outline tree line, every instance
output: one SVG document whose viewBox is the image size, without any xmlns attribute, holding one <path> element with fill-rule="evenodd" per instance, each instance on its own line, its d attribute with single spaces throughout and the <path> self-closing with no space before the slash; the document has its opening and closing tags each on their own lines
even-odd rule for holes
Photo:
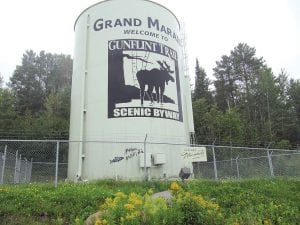
<svg viewBox="0 0 300 225">
<path fill-rule="evenodd" d="M 214 80 L 209 79 L 205 71 L 199 64 L 198 60 L 196 60 L 195 79 L 195 87 L 192 94 L 193 102 L 193 109 L 195 129 L 195 137 L 198 142 L 208 144 L 214 142 L 218 144 L 232 145 L 253 146 L 265 147 L 270 143 L 273 147 L 284 148 L 296 147 L 300 142 L 300 80 L 289 79 L 286 71 L 282 70 L 278 75 L 274 75 L 271 69 L 262 58 L 257 56 L 255 48 L 251 47 L 244 43 L 240 43 L 227 55 L 223 55 L 216 65 L 213 69 Z"/>
<path fill-rule="evenodd" d="M 209 79 L 205 71 L 196 59 L 195 76 L 195 85 L 192 91 L 192 96 L 195 131 L 195 138 L 197 143 L 206 144 L 239 145 L 264 147 L 270 143 L 275 147 L 286 148 L 296 147 L 300 142 L 300 80 L 289 79 L 286 71 L 282 70 L 278 75 L 274 75 L 271 68 L 267 65 L 263 58 L 256 55 L 256 49 L 240 42 L 228 55 L 224 55 L 217 61 L 213 71 L 214 80 Z M 72 66 L 73 62 L 69 55 L 47 53 L 43 50 L 39 53 L 29 50 L 23 54 L 21 65 L 16 66 L 12 76 L 6 86 L 3 85 L 3 80 L 0 75 L 0 138 L 54 139 L 68 139 Z"/>
<path fill-rule="evenodd" d="M 69 127 L 70 102 L 72 67 L 73 62 L 69 55 L 59 54 L 53 54 L 42 51 L 38 54 L 31 50 L 27 50 L 23 55 L 21 65 L 17 66 L 5 88 L 3 84 L 3 79 L 0 79 L 2 83 L 0 86 L 0 138 L 41 139 L 67 139 Z"/>
</svg>

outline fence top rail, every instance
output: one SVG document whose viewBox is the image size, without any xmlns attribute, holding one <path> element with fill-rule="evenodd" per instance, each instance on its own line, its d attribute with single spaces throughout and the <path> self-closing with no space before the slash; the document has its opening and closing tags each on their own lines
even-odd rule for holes
<svg viewBox="0 0 300 225">
<path fill-rule="evenodd" d="M 43 164 L 50 165 L 56 165 L 56 163 L 57 162 L 37 162 L 33 161 L 32 164 L 41 164 L 45 165 Z M 57 164 L 62 165 L 66 165 L 69 163 L 65 162 L 61 162 L 63 163 L 57 163 Z"/>
<path fill-rule="evenodd" d="M 39 143 L 37 142 L 48 143 L 82 143 L 80 142 L 87 143 L 145 143 L 142 141 L 115 141 L 97 140 L 62 140 L 37 140 L 39 139 L 33 140 L 26 140 L 14 139 L 16 140 L 10 139 L 0 139 L 0 142 L 26 142 L 31 143 L 29 142 L 34 142 Z"/>
<path fill-rule="evenodd" d="M 231 146 L 218 146 L 208 145 L 206 146 L 211 146 L 211 147 L 213 146 L 215 148 L 228 148 L 235 149 L 252 150 L 257 150 L 270 151 L 274 151 L 291 152 L 299 152 L 300 154 L 300 150 L 296 149 L 292 150 L 288 149 L 284 149 L 268 148 L 263 148 L 253 147 L 249 147 L 243 146 L 245 147 Z"/>
<path fill-rule="evenodd" d="M 300 153 L 300 149 L 293 149 L 295 150 L 286 149 L 266 148 L 252 147 L 242 146 L 244 147 L 238 146 L 229 146 L 223 145 L 225 146 L 219 145 L 202 145 L 194 144 L 180 143 L 160 142 L 155 142 L 147 141 L 146 143 L 148 144 L 169 145 L 173 145 L 195 147 L 225 148 L 235 149 L 246 150 L 253 150 L 268 151 L 272 151 L 291 152 Z M 82 142 L 87 143 L 111 143 L 130 144 L 141 144 L 146 142 L 142 141 L 128 141 L 108 140 L 52 140 L 44 140 L 46 139 L 38 140 L 29 140 L 21 139 L 23 140 L 13 139 L 0 139 L 0 143 L 3 142 L 26 142 L 31 143 L 29 142 L 34 142 L 39 143 L 37 142 L 46 143 L 78 143 Z"/>
<path fill-rule="evenodd" d="M 272 154 L 272 157 L 281 156 L 289 156 L 296 155 L 300 155 L 300 152 L 296 152 L 298 153 L 284 154 Z"/>
<path fill-rule="evenodd" d="M 215 161 L 219 163 L 222 162 L 230 162 L 238 160 L 249 160 L 253 159 L 268 158 L 268 156 L 257 156 L 253 157 L 247 157 L 235 158 L 223 160 L 217 160 Z M 286 156 L 300 155 L 300 153 L 291 153 L 289 154 L 281 154 L 271 155 L 271 157 Z M 202 162 L 205 163 L 213 163 L 213 161 L 208 161 L 206 162 Z"/>
<path fill-rule="evenodd" d="M 79 140 L 22 140 L 4 139 L 0 139 L 0 142 L 26 142 L 31 143 L 29 142 L 34 142 L 39 143 L 37 142 L 50 143 L 81 143 L 79 142 L 88 143 L 112 143 L 129 144 L 141 144 L 146 143 L 143 141 L 128 141 L 106 140 L 83 140 L 85 141 Z M 188 146 L 188 144 L 186 143 L 178 143 L 160 142 L 146 142 L 147 144 L 151 144 L 170 145 L 181 145 Z"/>
<path fill-rule="evenodd" d="M 47 143 L 51 142 L 55 143 L 60 142 L 71 142 L 67 140 L 52 140 L 48 139 L 50 140 L 40 139 L 42 140 L 38 139 L 29 140 L 23 139 L 0 139 L 0 142 L 49 142 Z"/>
</svg>

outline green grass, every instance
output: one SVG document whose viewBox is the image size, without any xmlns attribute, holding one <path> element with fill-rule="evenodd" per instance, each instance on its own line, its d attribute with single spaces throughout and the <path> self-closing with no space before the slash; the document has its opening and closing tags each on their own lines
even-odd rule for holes
<svg viewBox="0 0 300 225">
<path fill-rule="evenodd" d="M 100 182 L 78 184 L 68 183 L 60 183 L 57 189 L 53 188 L 53 184 L 33 184 L 14 186 L 0 186 L 0 224 L 75 224 L 75 219 L 83 221 L 91 214 L 97 211 L 107 197 L 112 197 L 117 191 L 121 191 L 127 194 L 131 192 L 143 194 L 151 188 L 156 192 L 168 189 L 170 184 L 169 182 L 132 182 L 98 181 Z M 299 224 L 300 218 L 300 179 L 280 178 L 282 179 L 246 180 L 238 182 L 230 181 L 217 182 L 209 181 L 191 181 L 183 185 L 184 189 L 200 195 L 219 204 L 223 211 L 225 220 L 223 224 L 232 224 L 237 221 L 241 224 L 253 224 L 261 218 L 269 218 L 275 224 Z"/>
</svg>

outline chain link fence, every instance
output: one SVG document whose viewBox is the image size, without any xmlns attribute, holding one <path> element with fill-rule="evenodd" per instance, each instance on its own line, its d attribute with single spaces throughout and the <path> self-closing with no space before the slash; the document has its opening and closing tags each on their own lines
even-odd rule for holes
<svg viewBox="0 0 300 225">
<path fill-rule="evenodd" d="M 4 150 L 3 152 L 0 152 L 0 184 L 8 183 L 12 183 L 16 184 L 21 183 L 27 183 L 31 181 L 32 163 L 33 162 L 29 161 L 24 157 L 16 151 L 15 153 L 8 152 L 7 149 L 7 145 L 5 145 Z"/>
<path fill-rule="evenodd" d="M 170 143 L 140 142 L 97 141 L 91 142 L 73 142 L 61 140 L 0 140 L 0 184 L 14 184 L 30 182 L 52 182 L 56 187 L 59 181 L 65 181 L 67 178 L 69 145 L 79 145 L 81 144 L 87 147 L 92 144 L 96 150 L 100 151 L 107 148 L 112 149 L 123 148 L 124 152 L 123 158 L 129 162 L 132 158 L 145 154 L 146 150 L 149 151 L 160 148 L 167 156 L 172 151 L 184 150 L 189 147 L 183 144 Z M 256 148 L 225 146 L 203 145 L 193 145 L 193 147 L 206 147 L 207 161 L 199 162 L 192 162 L 193 168 L 192 168 L 194 179 L 211 179 L 215 180 L 228 179 L 263 178 L 269 177 L 278 176 L 300 177 L 300 150 L 275 149 L 267 148 Z M 118 157 L 114 156 L 112 152 L 108 157 L 116 170 L 123 170 L 124 174 L 131 169 L 128 163 L 126 168 L 118 168 L 123 166 L 117 163 Z M 93 163 L 97 163 L 97 157 L 89 159 Z M 140 179 L 144 179 L 142 173 Z M 109 168 L 103 168 L 104 171 Z M 174 161 L 173 164 L 178 163 Z"/>
<path fill-rule="evenodd" d="M 4 174 L 1 177 L 0 184 L 14 184 L 30 182 L 54 182 L 56 186 L 58 181 L 66 180 L 67 174 L 68 141 L 52 141 L 22 140 L 24 141 L 16 140 L 0 140 L 0 174 Z"/>
<path fill-rule="evenodd" d="M 208 158 L 207 162 L 197 162 L 193 164 L 195 178 L 202 179 L 231 179 L 254 178 L 263 178 L 277 176 L 281 176 L 300 177 L 300 150 L 294 150 L 281 149 L 259 148 L 235 147 L 229 146 L 206 146 Z"/>
</svg>

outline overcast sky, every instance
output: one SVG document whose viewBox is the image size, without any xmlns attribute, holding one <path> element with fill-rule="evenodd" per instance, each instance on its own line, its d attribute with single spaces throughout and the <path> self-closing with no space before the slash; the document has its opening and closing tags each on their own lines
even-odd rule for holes
<svg viewBox="0 0 300 225">
<path fill-rule="evenodd" d="M 285 68 L 291 78 L 300 79 L 300 0 L 294 0 L 177 0 L 155 0 L 172 10 L 180 20 L 184 22 L 187 38 L 187 48 L 189 57 L 190 73 L 193 80 L 194 73 L 195 58 L 198 57 L 200 65 L 205 68 L 208 75 L 212 78 L 212 68 L 216 66 L 215 62 L 220 59 L 222 55 L 229 55 L 231 50 L 240 42 L 246 43 L 252 47 L 256 48 L 258 57 L 263 57 L 268 65 L 272 68 L 275 75 L 279 73 L 281 68 Z M 8 81 L 16 66 L 21 64 L 22 55 L 28 48 L 38 52 L 42 50 L 53 53 L 73 54 L 74 36 L 73 28 L 75 20 L 82 10 L 99 1 L 94 0 L 3 0 L 0 3 L 0 74 Z"/>
</svg>

